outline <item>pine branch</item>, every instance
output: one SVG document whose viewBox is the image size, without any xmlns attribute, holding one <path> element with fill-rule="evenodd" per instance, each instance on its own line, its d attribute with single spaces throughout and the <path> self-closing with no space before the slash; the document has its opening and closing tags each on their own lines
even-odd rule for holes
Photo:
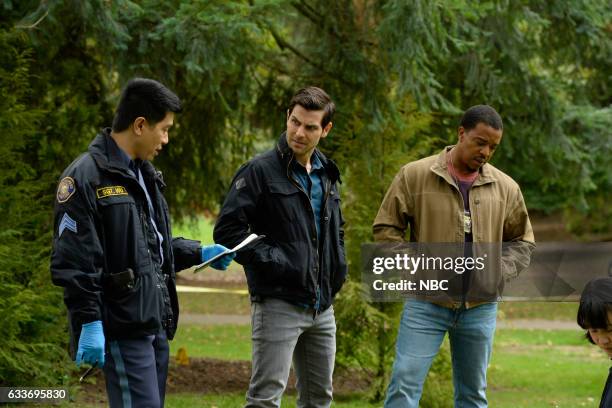
<svg viewBox="0 0 612 408">
<path fill-rule="evenodd" d="M 289 50 L 301 59 L 319 70 L 329 76 L 336 79 L 346 85 L 351 86 L 357 86 L 357 83 L 350 82 L 339 76 L 329 71 L 322 65 L 314 61 L 304 54 L 298 49 L 294 46 L 282 38 L 270 24 L 267 24 L 267 28 L 275 40 L 277 44 L 281 50 L 287 49 Z"/>
</svg>

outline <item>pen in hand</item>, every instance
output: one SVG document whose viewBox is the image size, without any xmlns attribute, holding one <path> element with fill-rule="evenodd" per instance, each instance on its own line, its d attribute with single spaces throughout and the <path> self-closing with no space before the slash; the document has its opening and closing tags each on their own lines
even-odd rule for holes
<svg viewBox="0 0 612 408">
<path fill-rule="evenodd" d="M 80 377 L 79 382 L 80 383 L 82 383 L 83 382 L 85 378 L 89 376 L 93 370 L 93 369 L 97 367 L 98 361 L 96 360 L 93 365 L 86 370 L 84 374 Z"/>
</svg>

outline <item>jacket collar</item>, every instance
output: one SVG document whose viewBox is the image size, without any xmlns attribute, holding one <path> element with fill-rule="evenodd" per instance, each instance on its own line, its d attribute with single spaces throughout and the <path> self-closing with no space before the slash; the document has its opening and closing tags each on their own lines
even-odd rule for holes
<svg viewBox="0 0 612 408">
<path fill-rule="evenodd" d="M 135 179 L 129 172 L 129 168 L 122 155 L 122 151 L 111 136 L 111 128 L 104 128 L 93 140 L 90 144 L 88 150 L 92 156 L 98 167 L 102 169 L 121 173 L 123 176 Z M 140 170 L 145 180 L 155 180 L 161 188 L 165 188 L 161 172 L 156 170 L 150 162 L 145 160 L 140 164 Z"/>
<path fill-rule="evenodd" d="M 337 182 L 341 184 L 342 183 L 339 170 L 335 162 L 328 158 L 316 147 L 313 154 L 319 159 L 332 183 Z M 286 132 L 283 132 L 279 138 L 276 147 L 277 154 L 282 163 L 286 166 L 294 159 L 294 154 L 287 142 L 286 137 Z"/>
<path fill-rule="evenodd" d="M 448 171 L 447 162 L 448 164 L 447 157 L 448 153 L 453 146 L 446 146 L 438 155 L 434 164 L 430 168 L 430 170 L 442 178 L 448 183 L 452 185 L 456 184 L 453 178 Z M 486 162 L 479 170 L 479 174 L 472 186 L 477 186 L 495 182 L 498 182 L 491 169 L 493 166 Z"/>
</svg>

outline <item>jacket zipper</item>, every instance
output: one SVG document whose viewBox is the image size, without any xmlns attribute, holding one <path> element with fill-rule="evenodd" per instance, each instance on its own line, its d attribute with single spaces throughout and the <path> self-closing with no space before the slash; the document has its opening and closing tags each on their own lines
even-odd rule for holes
<svg viewBox="0 0 612 408">
<path fill-rule="evenodd" d="M 315 279 L 315 296 L 319 297 L 319 303 L 320 301 L 320 288 L 319 284 L 320 276 L 320 265 L 319 246 L 319 242 L 318 238 L 314 238 L 316 239 L 317 244 L 315 247 L 317 262 L 317 275 Z M 299 184 L 291 175 L 290 170 L 290 166 L 295 156 L 292 154 L 288 161 L 287 168 L 287 176 L 290 181 L 304 194 L 310 203 L 310 199 L 308 195 L 305 191 Z M 313 219 L 313 223 L 315 230 L 315 237 L 316 237 L 316 225 L 314 225 L 315 220 L 314 217 L 314 213 L 312 209 L 312 205 L 309 206 Z M 315 308 L 314 318 L 318 312 Z M 316 299 L 314 306 L 316 305 Z"/>
<path fill-rule="evenodd" d="M 159 273 L 154 269 L 154 274 L 156 277 L 157 282 L 156 286 L 159 291 L 161 296 L 162 308 L 161 312 L 163 313 L 160 317 L 162 321 L 161 320 L 162 328 L 165 320 L 163 314 L 165 314 L 164 310 L 166 309 L 166 297 L 162 285 L 165 285 L 165 283 L 160 275 L 161 272 L 161 264 Z M 148 244 L 148 232 L 147 223 L 143 209 L 137 205 L 137 209 L 142 227 L 143 234 L 147 244 L 147 252 L 150 266 L 154 268 L 154 265 Z M 106 170 L 119 175 L 133 182 L 135 181 L 142 193 L 145 194 L 145 202 L 146 198 L 147 192 L 145 192 L 139 181 L 135 177 L 127 176 L 122 172 L 107 166 Z M 142 310 L 143 305 L 140 305 Z"/>
<path fill-rule="evenodd" d="M 321 239 L 319 243 L 319 248 L 323 249 L 324 240 L 326 235 L 326 230 L 328 227 L 326 208 L 331 190 L 331 183 L 328 177 L 326 177 L 325 184 L 325 193 L 321 215 L 323 216 L 323 225 L 319 228 L 321 228 Z M 317 294 L 319 302 L 319 307 L 320 307 L 321 296 L 320 289 L 322 282 L 321 283 L 322 276 L 321 272 L 322 266 L 322 260 L 318 258 L 318 274 L 317 281 L 318 279 L 317 288 L 319 289 Z M 332 271 L 330 271 L 329 282 L 331 288 L 332 283 L 333 285 L 332 279 L 333 281 Z M 319 308 L 317 308 L 314 313 L 315 319 L 319 312 Z M 318 249 L 317 252 L 318 255 Z"/>
</svg>

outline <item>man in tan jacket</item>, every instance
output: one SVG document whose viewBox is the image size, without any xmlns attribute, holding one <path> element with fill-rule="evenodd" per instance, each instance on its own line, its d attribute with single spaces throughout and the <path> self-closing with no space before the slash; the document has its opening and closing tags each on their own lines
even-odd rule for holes
<svg viewBox="0 0 612 408">
<path fill-rule="evenodd" d="M 487 163 L 502 140 L 503 126 L 501 117 L 491 106 L 478 105 L 468 109 L 463 115 L 458 130 L 458 144 L 447 147 L 439 154 L 406 164 L 395 177 L 385 196 L 373 225 L 375 240 L 381 242 L 405 242 L 409 230 L 409 241 L 421 243 L 498 243 L 502 253 L 501 270 L 505 281 L 514 277 L 528 266 L 534 243 L 534 238 L 526 207 L 519 186 L 508 175 Z M 486 373 L 491 353 L 496 322 L 497 302 L 475 302 L 465 296 L 467 283 L 463 283 L 464 294 L 460 301 L 437 303 L 425 300 L 407 299 L 402 315 L 392 376 L 385 403 L 386 407 L 418 408 L 422 388 L 432 361 L 448 331 L 452 354 L 455 407 L 487 407 L 486 390 Z M 501 243 L 510 243 L 502 252 Z"/>
</svg>

